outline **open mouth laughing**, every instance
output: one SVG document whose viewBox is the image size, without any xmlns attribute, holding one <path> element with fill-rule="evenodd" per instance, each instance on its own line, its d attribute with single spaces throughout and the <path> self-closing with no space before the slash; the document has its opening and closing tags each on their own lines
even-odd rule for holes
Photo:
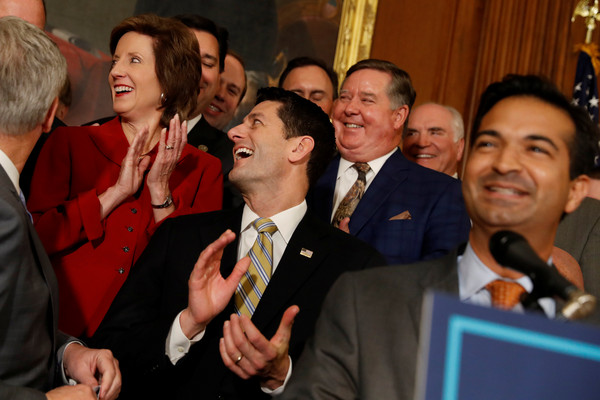
<svg viewBox="0 0 600 400">
<path fill-rule="evenodd" d="M 234 157 L 236 161 L 242 159 L 250 157 L 253 155 L 254 151 L 246 147 L 241 147 L 234 150 Z"/>
</svg>

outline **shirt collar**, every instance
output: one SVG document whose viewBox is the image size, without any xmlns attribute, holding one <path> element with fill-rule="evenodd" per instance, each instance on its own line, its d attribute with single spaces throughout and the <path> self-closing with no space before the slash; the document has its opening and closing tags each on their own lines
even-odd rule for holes
<svg viewBox="0 0 600 400">
<path fill-rule="evenodd" d="M 307 204 L 304 199 L 301 203 L 295 206 L 269 217 L 275 224 L 287 244 L 307 210 Z M 253 221 L 260 217 L 250 209 L 246 203 L 243 209 L 241 228 L 241 232 L 251 229 L 251 225 Z"/>
<path fill-rule="evenodd" d="M 14 186 L 18 194 L 20 195 L 21 191 L 19 184 L 19 173 L 16 167 L 13 163 L 11 159 L 0 149 L 0 166 L 4 169 Z"/>
<path fill-rule="evenodd" d="M 199 114 L 199 115 L 195 117 L 188 120 L 187 123 L 187 129 L 188 133 L 192 130 L 197 123 L 201 120 L 202 116 L 202 114 Z"/>
<path fill-rule="evenodd" d="M 368 164 L 374 174 L 376 176 L 388 159 L 394 152 L 398 151 L 398 149 L 396 146 L 392 151 L 374 160 L 368 162 Z M 338 172 L 338 178 L 342 174 L 346 172 L 350 168 L 351 168 L 354 163 L 344 159 L 345 158 L 341 157 Z"/>
<path fill-rule="evenodd" d="M 464 301 L 469 299 L 489 283 L 495 280 L 503 278 L 491 270 L 481 261 L 472 248 L 469 243 L 466 248 L 464 253 L 458 260 L 459 291 L 460 299 Z M 516 280 L 529 294 L 533 289 L 533 284 L 531 279 L 525 275 Z"/>
</svg>

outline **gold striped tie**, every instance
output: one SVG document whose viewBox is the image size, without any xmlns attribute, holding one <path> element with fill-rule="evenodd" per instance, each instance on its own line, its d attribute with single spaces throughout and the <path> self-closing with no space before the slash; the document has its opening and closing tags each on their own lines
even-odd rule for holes
<svg viewBox="0 0 600 400">
<path fill-rule="evenodd" d="M 242 278 L 237 288 L 234 300 L 236 313 L 240 315 L 244 314 L 251 318 L 264 292 L 272 274 L 273 258 L 273 245 L 272 234 L 278 230 L 277 226 L 268 218 L 258 218 L 252 224 L 258 233 L 257 239 L 248 253 L 251 263 L 248 270 Z"/>
</svg>

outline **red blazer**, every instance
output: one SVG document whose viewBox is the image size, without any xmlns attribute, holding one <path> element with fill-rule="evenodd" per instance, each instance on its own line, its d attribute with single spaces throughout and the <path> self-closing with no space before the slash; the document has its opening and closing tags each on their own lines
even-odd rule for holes
<svg viewBox="0 0 600 400">
<path fill-rule="evenodd" d="M 157 225 L 154 221 L 149 192 L 144 180 L 139 191 L 114 209 L 104 220 L 100 220 L 100 203 L 97 197 L 116 182 L 129 145 L 118 118 L 96 127 L 66 127 L 55 130 L 44 145 L 35 168 L 28 205 L 34 219 L 35 227 L 50 257 L 58 279 L 60 296 L 59 329 L 74 336 L 92 336 L 128 275 L 131 268 L 146 246 Z M 189 145 L 184 148 L 181 158 L 171 176 L 169 184 L 176 210 L 169 217 L 186 214 L 220 210 L 222 202 L 222 177 L 220 160 Z M 153 161 L 157 151 L 156 146 L 150 154 Z"/>
</svg>

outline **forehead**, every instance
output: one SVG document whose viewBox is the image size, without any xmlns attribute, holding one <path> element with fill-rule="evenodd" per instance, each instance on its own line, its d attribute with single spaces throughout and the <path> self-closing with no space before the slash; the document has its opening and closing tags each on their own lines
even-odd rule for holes
<svg viewBox="0 0 600 400">
<path fill-rule="evenodd" d="M 259 116 L 268 122 L 272 123 L 276 122 L 283 123 L 278 115 L 278 110 L 281 104 L 277 102 L 273 101 L 263 101 L 255 106 L 251 111 L 246 118 L 254 117 Z"/>
<path fill-rule="evenodd" d="M 234 83 L 243 88 L 245 81 L 244 69 L 240 62 L 234 57 L 228 54 L 225 59 L 225 68 L 222 74 L 222 78 L 227 81 Z"/>
<path fill-rule="evenodd" d="M 154 40 L 152 37 L 138 33 L 138 32 L 131 31 L 124 34 L 119 40 L 115 49 L 115 53 L 126 52 L 136 52 L 141 53 L 147 56 L 154 55 L 154 47 L 153 49 Z"/>
<path fill-rule="evenodd" d="M 200 31 L 192 28 L 192 31 L 196 37 L 200 47 L 200 51 L 201 55 L 207 54 L 218 58 L 219 53 L 218 42 L 217 38 L 211 34 L 205 31 Z"/>
<path fill-rule="evenodd" d="M 295 68 L 290 72 L 283 83 L 284 88 L 294 84 L 309 83 L 320 86 L 324 89 L 332 86 L 331 82 L 326 72 L 320 67 L 313 65 L 308 65 Z"/>
<path fill-rule="evenodd" d="M 558 145 L 563 144 L 567 147 L 575 136 L 575 126 L 567 112 L 555 106 L 534 97 L 521 96 L 505 98 L 494 105 L 482 119 L 479 129 L 474 139 L 478 137 L 484 131 L 494 131 L 498 133 L 504 138 L 523 139 L 535 134 L 550 138 Z"/>
<path fill-rule="evenodd" d="M 409 117 L 409 126 L 414 124 L 433 125 L 431 124 L 449 126 L 452 121 L 452 115 L 450 111 L 444 107 L 436 104 L 426 104 L 415 108 L 411 113 Z"/>
<path fill-rule="evenodd" d="M 346 78 L 342 86 L 341 92 L 354 92 L 354 91 L 374 93 L 378 94 L 383 93 L 387 94 L 387 89 L 391 81 L 391 77 L 387 72 L 371 69 L 363 69 L 355 72 Z"/>
<path fill-rule="evenodd" d="M 41 0 L 0 0 L 0 17 L 7 16 L 15 16 L 21 18 L 30 23 L 42 29 L 44 28 L 45 22 L 44 8 Z"/>
</svg>

